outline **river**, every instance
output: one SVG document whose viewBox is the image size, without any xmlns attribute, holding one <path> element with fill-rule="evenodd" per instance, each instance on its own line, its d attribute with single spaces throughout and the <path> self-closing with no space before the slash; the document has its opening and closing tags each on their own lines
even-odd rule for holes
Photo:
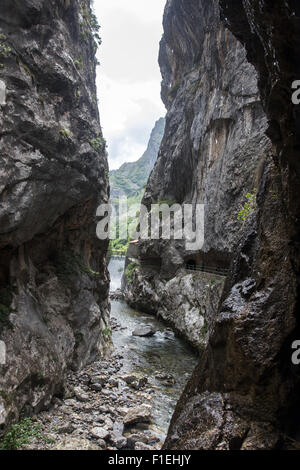
<svg viewBox="0 0 300 470">
<path fill-rule="evenodd" d="M 115 349 L 121 351 L 124 357 L 122 373 L 127 374 L 133 373 L 138 376 L 146 376 L 155 390 L 152 400 L 153 424 L 151 429 L 162 437 L 166 435 L 175 406 L 197 362 L 197 357 L 184 341 L 177 337 L 170 328 L 154 317 L 137 311 L 131 308 L 124 301 L 111 301 L 111 317 L 116 319 L 122 328 L 113 332 L 113 340 Z M 111 281 L 111 291 L 121 288 L 121 279 L 124 269 L 124 260 L 111 259 L 109 266 Z M 144 325 L 150 325 L 157 331 L 154 336 L 146 338 L 137 337 L 132 335 L 133 330 Z M 163 376 L 174 378 L 174 384 L 168 381 L 161 380 Z M 162 376 L 157 379 L 157 375 Z"/>
</svg>

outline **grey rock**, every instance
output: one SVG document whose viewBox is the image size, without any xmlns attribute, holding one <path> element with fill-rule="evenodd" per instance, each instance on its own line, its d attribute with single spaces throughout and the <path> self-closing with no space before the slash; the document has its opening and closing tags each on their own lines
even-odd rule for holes
<svg viewBox="0 0 300 470">
<path fill-rule="evenodd" d="M 0 328 L 0 340 L 6 343 L 6 365 L 0 373 L 0 388 L 13 398 L 0 403 L 2 425 L 17 421 L 21 409 L 30 415 L 50 406 L 52 396 L 63 390 L 66 371 L 70 368 L 79 369 L 110 348 L 112 342 L 102 333 L 109 325 L 109 308 L 108 301 L 109 279 L 106 266 L 107 243 L 99 240 L 96 235 L 96 208 L 108 199 L 108 168 L 104 145 L 95 150 L 89 141 L 102 135 L 98 109 L 93 97 L 96 93 L 96 64 L 92 36 L 87 30 L 87 40 L 81 43 L 79 22 L 81 2 L 69 2 L 67 12 L 64 5 L 68 2 L 58 2 L 55 6 L 50 2 L 3 0 L 0 12 L 1 50 L 3 41 L 10 51 L 7 57 L 1 56 L 0 115 L 1 138 L 0 143 L 1 166 L 0 171 L 0 281 L 1 287 L 0 304 L 6 303 L 12 328 Z M 82 70 L 77 70 L 75 62 L 82 57 Z M 93 275 L 92 271 L 99 272 L 99 276 Z"/>
<path fill-rule="evenodd" d="M 52 449 L 55 450 L 70 450 L 74 451 L 83 450 L 100 450 L 99 446 L 86 439 L 82 438 L 80 438 L 70 437 L 55 445 Z"/>
<path fill-rule="evenodd" d="M 130 426 L 137 423 L 150 423 L 151 421 L 151 407 L 145 405 L 141 405 L 136 407 L 131 408 L 123 418 L 123 422 L 125 426 Z"/>
<path fill-rule="evenodd" d="M 75 426 L 71 423 L 70 422 L 65 424 L 58 429 L 58 433 L 63 434 L 70 434 L 75 430 Z"/>
<path fill-rule="evenodd" d="M 76 387 L 75 389 L 74 387 L 74 392 L 77 400 L 81 402 L 88 402 L 89 400 L 89 395 L 83 391 L 80 387 Z"/>
<path fill-rule="evenodd" d="M 109 438 L 110 434 L 110 432 L 106 429 L 102 427 L 95 427 L 91 429 L 90 434 L 93 437 L 97 439 L 105 440 Z"/>
<path fill-rule="evenodd" d="M 150 337 L 154 335 L 155 335 L 156 331 L 150 326 L 141 326 L 134 330 L 132 333 L 133 336 L 144 337 Z"/>
<path fill-rule="evenodd" d="M 142 442 L 137 442 L 135 445 L 134 449 L 137 450 L 154 450 L 155 448 Z"/>
</svg>

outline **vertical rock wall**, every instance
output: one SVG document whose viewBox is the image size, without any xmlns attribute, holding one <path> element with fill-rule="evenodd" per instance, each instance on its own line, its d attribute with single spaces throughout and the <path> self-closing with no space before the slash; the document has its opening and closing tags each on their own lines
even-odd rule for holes
<svg viewBox="0 0 300 470">
<path fill-rule="evenodd" d="M 262 108 L 258 92 L 256 71 L 246 58 L 246 50 L 221 22 L 218 1 L 192 0 L 168 0 L 164 15 L 164 35 L 161 42 L 159 60 L 162 73 L 162 97 L 168 110 L 165 131 L 157 162 L 149 178 L 143 203 L 147 205 L 163 201 L 169 204 L 205 204 L 205 239 L 203 248 L 197 252 L 187 251 L 184 244 L 178 241 L 155 240 L 140 242 L 137 259 L 142 261 L 131 282 L 127 284 L 125 294 L 127 301 L 134 306 L 158 314 L 174 327 L 195 346 L 202 348 L 206 342 L 210 321 L 218 307 L 224 281 L 217 276 L 204 276 L 186 273 L 184 266 L 192 258 L 199 266 L 203 264 L 215 268 L 228 268 L 237 242 L 243 233 L 244 223 L 237 216 L 245 203 L 247 192 L 255 193 L 260 183 L 264 161 L 269 159 L 271 144 L 265 133 L 267 120 Z"/>
<path fill-rule="evenodd" d="M 0 426 L 17 419 L 20 413 L 35 412 L 48 405 L 53 394 L 62 392 L 65 372 L 68 367 L 79 368 L 99 355 L 110 345 L 108 291 L 109 281 L 106 264 L 106 243 L 96 240 L 96 207 L 108 199 L 108 170 L 105 146 L 100 126 L 95 83 L 96 24 L 90 8 L 90 0 L 0 0 L 0 340 L 6 345 L 6 361 L 0 368 Z"/>
<path fill-rule="evenodd" d="M 299 339 L 299 198 L 295 195 L 299 194 L 299 108 L 292 103 L 292 82 L 300 77 L 298 53 L 300 44 L 300 12 L 298 3 L 292 0 L 271 2 L 258 0 L 220 0 L 223 21 L 227 26 L 246 47 L 248 58 L 256 67 L 259 78 L 259 88 L 264 108 L 269 119 L 268 132 L 273 144 L 273 158 L 265 167 L 258 194 L 258 212 L 245 228 L 243 237 L 237 249 L 220 310 L 214 320 L 213 331 L 201 360 L 176 409 L 165 445 L 166 449 L 274 449 L 299 447 L 299 367 L 292 363 L 292 342 Z"/>
</svg>

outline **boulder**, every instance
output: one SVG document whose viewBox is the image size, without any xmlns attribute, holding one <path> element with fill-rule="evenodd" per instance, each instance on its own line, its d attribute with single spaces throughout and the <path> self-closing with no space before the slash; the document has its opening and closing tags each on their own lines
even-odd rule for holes
<svg viewBox="0 0 300 470">
<path fill-rule="evenodd" d="M 149 337 L 154 336 L 156 332 L 153 328 L 154 327 L 146 325 L 144 326 L 138 327 L 138 328 L 134 330 L 132 334 L 133 336 L 144 337 Z"/>
<path fill-rule="evenodd" d="M 131 408 L 125 416 L 123 420 L 125 426 L 130 426 L 137 423 L 150 423 L 151 421 L 151 408 L 152 407 L 144 405 L 143 405 Z"/>
</svg>

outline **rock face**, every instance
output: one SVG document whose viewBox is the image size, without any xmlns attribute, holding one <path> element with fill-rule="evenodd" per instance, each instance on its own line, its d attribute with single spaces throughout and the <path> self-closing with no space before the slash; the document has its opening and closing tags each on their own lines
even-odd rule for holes
<svg viewBox="0 0 300 470">
<path fill-rule="evenodd" d="M 300 158 L 299 107 L 292 104 L 292 82 L 300 77 L 300 68 L 297 56 L 300 45 L 300 10 L 295 1 L 220 0 L 222 17 L 226 25 L 246 47 L 248 59 L 255 65 L 259 76 L 259 88 L 263 104 L 269 120 L 268 134 L 273 141 L 273 159 L 265 164 L 258 194 L 258 211 L 245 227 L 235 254 L 220 310 L 214 320 L 213 329 L 208 345 L 192 378 L 183 394 L 173 417 L 165 445 L 165 449 L 267 449 L 290 448 L 299 438 L 299 366 L 293 365 L 291 345 L 299 336 L 299 199 L 292 196 L 299 193 Z M 198 10 L 199 2 L 195 1 L 187 3 Z"/>
<path fill-rule="evenodd" d="M 157 162 L 150 176 L 143 201 L 146 206 L 158 202 L 205 205 L 205 240 L 201 250 L 188 250 L 182 241 L 153 240 L 140 242 L 137 253 L 128 252 L 128 258 L 139 266 L 125 285 L 125 297 L 130 305 L 159 315 L 182 334 L 197 348 L 202 348 L 206 343 L 210 320 L 218 307 L 224 281 L 217 275 L 208 277 L 199 273 L 189 274 L 184 270 L 186 263 L 209 266 L 214 273 L 217 268 L 228 269 L 236 242 L 243 234 L 243 223 L 237 218 L 249 192 L 255 196 L 261 177 L 263 164 L 270 150 L 270 141 L 264 133 L 267 127 L 267 121 L 260 102 L 257 85 L 257 75 L 253 66 L 247 62 L 245 49 L 220 21 L 218 2 L 172 0 L 167 2 L 164 17 L 164 35 L 161 43 L 159 60 L 163 78 L 162 87 L 162 97 L 168 110 L 165 131 Z"/>
<path fill-rule="evenodd" d="M 66 0 L 20 1 L 2 0 L 0 15 L 0 252 L 0 338 L 6 346 L 6 363 L 0 366 L 0 427 L 18 418 L 20 412 L 29 413 L 38 411 L 48 404 L 53 394 L 62 392 L 65 371 L 69 367 L 78 368 L 95 358 L 110 344 L 109 325 L 108 287 L 109 280 L 106 265 L 106 243 L 96 240 L 96 207 L 108 199 L 108 169 L 104 141 L 102 136 L 96 99 L 95 74 L 95 37 L 97 31 L 89 0 Z"/>
</svg>

